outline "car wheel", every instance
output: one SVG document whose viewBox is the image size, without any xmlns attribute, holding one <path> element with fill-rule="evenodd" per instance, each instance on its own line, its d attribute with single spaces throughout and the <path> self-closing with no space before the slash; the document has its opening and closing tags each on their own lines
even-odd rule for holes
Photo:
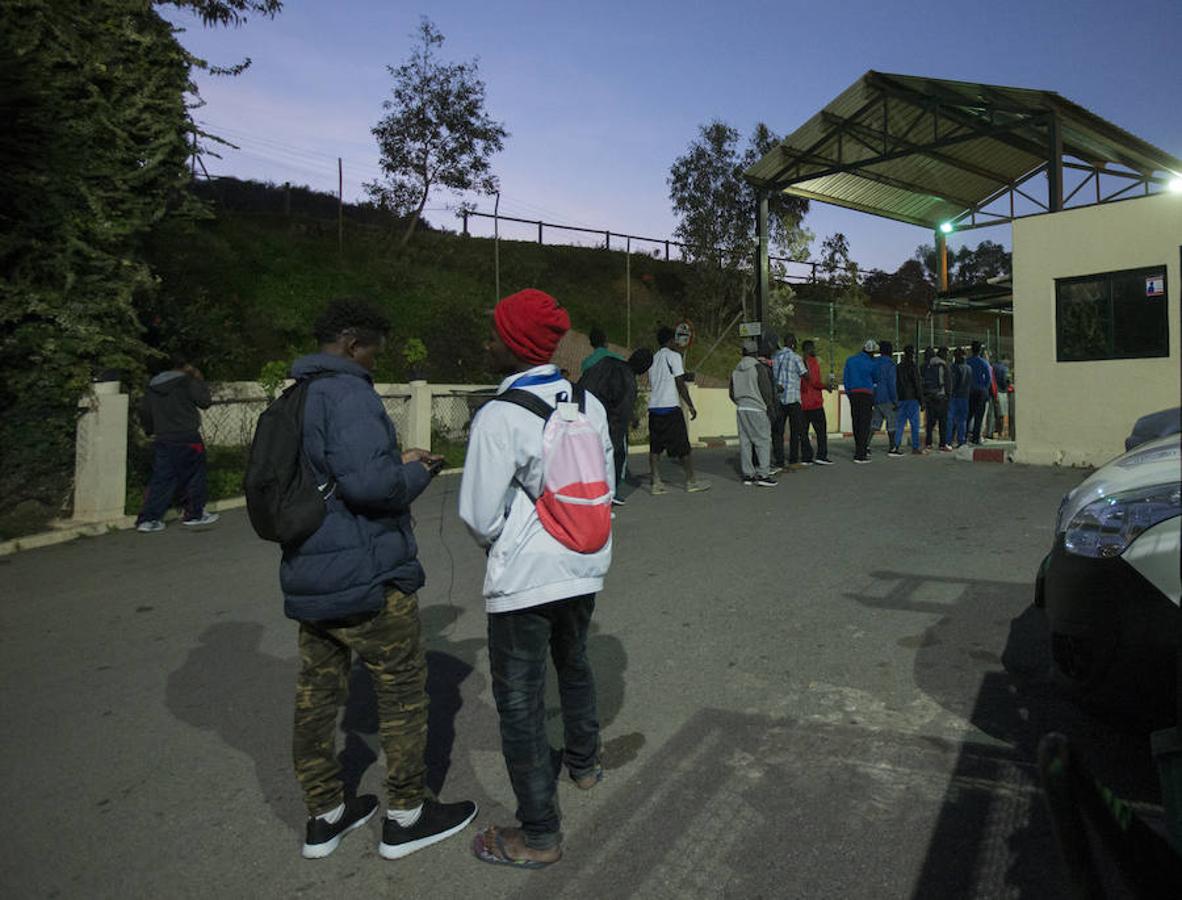
<svg viewBox="0 0 1182 900">
<path fill-rule="evenodd" d="M 1057 633 L 1052 635 L 1052 655 L 1056 680 L 1072 694 L 1084 694 L 1093 692 L 1100 686 L 1111 665 L 1116 642 L 1104 642 Z"/>
</svg>

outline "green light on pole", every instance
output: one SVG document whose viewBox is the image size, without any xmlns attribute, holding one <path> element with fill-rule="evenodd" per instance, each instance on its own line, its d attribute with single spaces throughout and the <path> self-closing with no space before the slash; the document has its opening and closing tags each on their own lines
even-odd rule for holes
<svg viewBox="0 0 1182 900">
<path fill-rule="evenodd" d="M 943 222 L 939 227 L 940 232 L 944 234 L 949 234 L 953 232 L 954 228 L 953 224 L 950 222 Z"/>
</svg>

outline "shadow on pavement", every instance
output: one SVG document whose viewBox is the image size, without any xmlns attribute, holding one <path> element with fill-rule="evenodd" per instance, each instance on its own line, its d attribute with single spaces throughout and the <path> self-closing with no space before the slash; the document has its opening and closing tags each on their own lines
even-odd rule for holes
<svg viewBox="0 0 1182 900">
<path fill-rule="evenodd" d="M 1001 793 L 1027 806 L 1034 798 L 1033 776 L 1009 752 L 998 750 L 991 764 L 1014 769 L 1020 776 L 995 786 L 987 771 L 952 775 L 959 759 L 956 744 L 855 725 L 831 724 L 708 708 L 699 710 L 620 788 L 610 794 L 577 836 L 566 843 L 561 864 L 534 874 L 519 895 L 526 898 L 584 897 L 611 898 L 891 897 L 909 895 L 924 861 L 930 825 L 945 798 L 950 776 L 966 795 Z"/>
<path fill-rule="evenodd" d="M 251 622 L 221 622 L 206 629 L 182 666 L 168 677 L 166 703 L 175 718 L 218 736 L 225 744 L 252 759 L 262 795 L 276 817 L 297 832 L 302 831 L 305 815 L 291 760 L 292 708 L 299 661 L 260 652 L 264 626 Z M 427 665 L 427 691 L 430 698 L 426 759 L 428 790 L 439 796 L 456 759 L 468 767 L 469 751 L 500 751 L 499 726 L 495 708 L 483 702 L 472 703 L 459 735 L 460 754 L 455 754 L 457 723 L 467 698 L 476 698 L 484 691 L 487 675 L 474 676 L 477 655 L 486 646 L 484 638 L 450 639 L 449 634 L 459 612 L 456 607 L 434 606 L 421 610 Z M 607 731 L 624 704 L 627 657 L 619 638 L 602 633 L 593 621 L 587 647 L 596 674 L 600 724 L 608 736 L 603 749 L 604 767 L 616 768 L 632 761 L 646 741 L 641 733 L 613 736 Z M 339 758 L 346 794 L 356 795 L 367 770 L 381 757 L 377 704 L 371 677 L 356 658 L 349 677 L 348 694 L 340 727 L 345 736 Z M 547 721 L 558 725 L 555 736 L 561 745 L 561 717 L 553 671 L 547 681 Z M 467 786 L 481 782 L 470 769 L 460 781 Z"/>
<path fill-rule="evenodd" d="M 291 752 L 291 733 L 297 660 L 272 656 L 259 650 L 264 626 L 251 622 L 219 622 L 201 633 L 198 646 L 191 650 L 183 665 L 168 677 L 165 702 L 172 715 L 193 727 L 216 734 L 225 744 L 252 759 L 261 794 L 277 818 L 297 832 L 302 832 L 305 816 L 302 799 L 292 771 Z"/>
<path fill-rule="evenodd" d="M 1008 748 L 969 742 L 962 744 L 914 897 L 977 895 L 1042 898 L 1066 895 L 1058 850 L 1051 836 L 1049 815 L 1037 786 L 1036 759 L 1038 741 L 1050 730 L 1066 734 L 1091 771 L 1123 798 L 1144 804 L 1158 804 L 1160 793 L 1146 735 L 1128 733 L 1078 706 L 1052 684 L 1049 632 L 1043 611 L 1029 604 L 1030 584 L 975 579 L 940 578 L 883 570 L 871 576 L 893 586 L 885 596 L 856 598 L 868 607 L 941 615 L 938 621 L 909 639 L 917 649 L 913 674 L 917 687 L 947 710 L 963 718 Z M 965 790 L 965 784 L 980 784 L 980 790 Z"/>
</svg>

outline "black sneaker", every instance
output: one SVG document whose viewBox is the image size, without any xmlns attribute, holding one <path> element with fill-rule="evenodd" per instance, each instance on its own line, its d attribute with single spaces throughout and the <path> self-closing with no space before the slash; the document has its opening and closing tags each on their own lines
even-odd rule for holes
<svg viewBox="0 0 1182 900">
<path fill-rule="evenodd" d="M 745 486 L 753 486 L 755 483 L 755 477 L 748 477 L 744 476 L 742 479 L 742 484 Z"/>
<path fill-rule="evenodd" d="M 759 486 L 768 487 L 777 486 L 779 482 L 774 477 L 768 476 L 764 476 L 762 477 L 757 477 L 754 483 Z"/>
<path fill-rule="evenodd" d="M 818 465 L 833 465 L 834 463 L 830 459 L 818 457 L 813 461 Z"/>
<path fill-rule="evenodd" d="M 327 857 L 335 850 L 345 835 L 367 823 L 378 807 L 378 798 L 372 794 L 345 800 L 345 809 L 338 821 L 331 823 L 319 817 L 309 819 L 306 826 L 306 840 L 301 852 L 305 859 L 317 859 Z"/>
<path fill-rule="evenodd" d="M 413 825 L 405 828 L 387 816 L 383 823 L 383 835 L 379 850 L 381 857 L 388 859 L 398 859 L 445 839 L 459 832 L 473 820 L 478 812 L 477 805 L 470 801 L 445 804 L 425 799 L 420 817 Z"/>
<path fill-rule="evenodd" d="M 617 496 L 613 496 L 611 503 L 614 506 L 622 506 L 626 505 L 626 501 L 624 498 Z"/>
</svg>

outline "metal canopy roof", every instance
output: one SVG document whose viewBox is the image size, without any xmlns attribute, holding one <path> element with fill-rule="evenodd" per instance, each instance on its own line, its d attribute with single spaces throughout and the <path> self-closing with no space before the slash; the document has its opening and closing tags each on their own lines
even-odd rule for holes
<svg viewBox="0 0 1182 900">
<path fill-rule="evenodd" d="M 1146 193 L 1182 173 L 1182 161 L 1053 92 L 874 72 L 869 71 L 745 172 L 745 177 L 758 188 L 784 192 L 930 228 L 952 221 L 958 231 L 1016 219 L 1014 203 L 1037 212 L 1062 209 L 1090 183 L 1086 204 L 1117 199 L 1140 187 Z M 1063 196 L 1063 169 L 1088 173 L 1069 195 Z"/>
<path fill-rule="evenodd" d="M 959 310 L 982 310 L 1005 314 L 1012 314 L 1013 298 L 1012 276 L 1004 276 L 951 291 L 938 293 L 931 308 L 939 313 Z"/>
</svg>

